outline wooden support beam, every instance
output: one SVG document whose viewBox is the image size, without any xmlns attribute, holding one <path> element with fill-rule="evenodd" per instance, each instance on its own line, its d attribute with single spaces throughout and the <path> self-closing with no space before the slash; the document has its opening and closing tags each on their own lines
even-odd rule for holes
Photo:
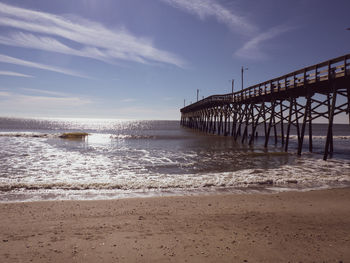
<svg viewBox="0 0 350 263">
<path fill-rule="evenodd" d="M 231 136 L 235 136 L 236 129 L 237 119 L 238 110 L 237 107 L 239 106 L 235 105 L 233 109 L 234 113 L 232 123 Z"/>
<path fill-rule="evenodd" d="M 216 128 L 217 124 L 216 126 L 217 120 L 217 116 L 215 112 L 213 126 L 213 130 L 212 131 L 214 135 L 216 132 Z"/>
<path fill-rule="evenodd" d="M 263 106 L 264 108 L 263 104 L 265 103 L 262 103 L 258 112 L 257 118 L 256 119 L 254 127 L 253 125 L 252 135 L 249 142 L 249 145 L 251 145 L 254 139 L 255 133 L 256 133 L 256 129 L 258 125 L 259 119 L 260 118 L 263 111 Z M 253 123 L 254 121 L 254 117 L 252 121 Z"/>
<path fill-rule="evenodd" d="M 331 100 L 333 101 L 334 95 L 334 91 L 336 95 L 336 91 L 335 88 L 333 93 L 332 100 L 331 98 L 329 93 L 327 96 L 328 102 L 327 100 L 328 106 L 328 119 L 330 120 L 332 114 L 332 119 L 334 116 L 335 105 L 334 104 L 334 109 L 331 104 Z M 329 143 L 329 147 L 328 151 L 331 153 L 333 153 L 333 139 L 332 130 L 334 129 L 330 129 Z M 327 132 L 327 141 L 328 139 L 328 130 Z"/>
<path fill-rule="evenodd" d="M 255 104 L 254 103 L 250 104 L 252 105 L 251 118 L 251 136 L 249 140 L 249 144 L 250 144 L 250 141 L 253 140 L 254 140 L 255 136 L 254 137 L 255 129 L 255 118 L 254 111 L 256 108 Z"/>
<path fill-rule="evenodd" d="M 312 152 L 313 150 L 312 134 L 312 114 L 311 112 L 312 102 L 310 97 L 310 107 L 308 112 L 309 114 L 308 118 L 309 120 L 309 124 L 308 122 L 309 128 L 309 152 Z"/>
<path fill-rule="evenodd" d="M 245 126 L 242 138 L 242 144 L 248 136 L 248 131 L 249 121 L 249 117 L 250 117 L 253 106 L 253 104 L 249 104 L 249 111 L 246 112 L 245 117 Z"/>
<path fill-rule="evenodd" d="M 238 128 L 234 137 L 234 140 L 237 140 L 237 137 L 241 135 L 241 127 L 245 113 L 246 113 L 248 106 L 247 104 L 244 104 L 244 110 L 240 112 L 241 117 L 240 115 L 239 120 Z"/>
<path fill-rule="evenodd" d="M 294 98 L 290 98 L 289 103 L 290 103 L 289 108 L 289 115 L 287 129 L 286 137 L 285 152 L 289 151 L 288 150 L 289 139 L 291 123 L 292 123 L 292 118 L 293 106 Z"/>
<path fill-rule="evenodd" d="M 267 147 L 270 135 L 270 131 L 271 129 L 272 123 L 275 107 L 275 101 L 273 101 L 272 103 L 271 101 L 271 106 L 272 108 L 270 116 L 269 124 L 267 132 L 267 134 L 265 134 L 265 142 L 264 146 L 265 148 Z"/>
<path fill-rule="evenodd" d="M 276 121 L 275 120 L 276 114 L 273 114 L 272 118 L 273 116 L 273 123 L 274 131 L 275 145 L 278 143 L 277 134 Z M 275 113 L 275 108 L 274 111 Z"/>
<path fill-rule="evenodd" d="M 227 113 L 228 115 L 227 110 L 227 108 L 225 108 L 224 113 L 224 132 L 223 132 L 225 137 L 226 135 L 227 137 L 227 117 L 228 119 Z"/>
<path fill-rule="evenodd" d="M 329 152 L 333 153 L 333 149 L 331 149 L 331 145 L 333 133 L 332 135 L 333 124 L 334 110 L 335 109 L 337 93 L 335 87 L 334 90 L 332 98 L 332 104 L 330 109 L 329 122 L 328 126 L 326 142 L 325 147 L 324 155 L 323 160 L 327 160 Z"/>
<path fill-rule="evenodd" d="M 349 120 L 349 125 L 350 123 L 350 85 L 347 89 L 347 105 L 348 103 L 347 112 Z"/>
<path fill-rule="evenodd" d="M 209 110 L 207 111 L 208 117 L 207 124 L 207 128 L 206 132 L 209 133 L 211 132 L 210 128 L 212 116 L 211 114 L 211 110 Z"/>
<path fill-rule="evenodd" d="M 263 116 L 264 132 L 265 137 L 267 133 L 267 127 L 266 112 L 266 107 L 265 100 L 262 104 L 263 108 Z"/>
<path fill-rule="evenodd" d="M 300 157 L 302 151 L 304 135 L 305 133 L 306 124 L 308 115 L 309 115 L 308 112 L 310 108 L 311 99 L 310 96 L 308 96 L 307 101 L 305 108 L 304 116 L 302 126 L 300 137 L 300 140 L 298 142 L 298 149 L 297 153 Z"/>
<path fill-rule="evenodd" d="M 294 98 L 295 115 L 295 123 L 297 131 L 298 144 L 300 140 L 300 133 L 299 120 L 298 113 L 300 109 L 296 108 L 298 107 L 297 104 L 296 98 Z"/>
<path fill-rule="evenodd" d="M 283 119 L 284 121 L 283 112 L 284 112 L 283 107 L 283 103 L 281 99 L 280 104 L 280 113 L 281 117 L 280 115 L 281 131 L 281 137 L 282 147 L 284 144 L 284 126 Z"/>
</svg>

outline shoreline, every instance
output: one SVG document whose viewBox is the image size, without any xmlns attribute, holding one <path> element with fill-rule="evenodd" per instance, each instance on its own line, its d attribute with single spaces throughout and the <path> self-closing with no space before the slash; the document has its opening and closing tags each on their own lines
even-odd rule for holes
<svg viewBox="0 0 350 263">
<path fill-rule="evenodd" d="M 350 187 L 333 189 L 310 191 L 292 191 L 267 194 L 220 194 L 139 198 L 129 198 L 113 200 L 78 201 L 50 201 L 7 203 L 0 203 L 0 229 L 1 237 L 0 262 L 160 262 L 315 262 L 348 262 L 350 258 Z"/>
<path fill-rule="evenodd" d="M 276 194 L 286 192 L 303 192 L 336 189 L 350 188 L 350 182 L 339 182 L 326 185 L 324 184 L 311 186 L 299 184 L 292 180 L 287 184 L 272 184 L 268 182 L 256 185 L 252 185 L 237 187 L 213 187 L 191 188 L 185 189 L 181 188 L 159 189 L 152 189 L 128 190 L 112 190 L 108 191 L 87 189 L 85 190 L 64 190 L 64 193 L 60 193 L 60 190 L 53 189 L 53 192 L 51 189 L 40 192 L 36 190 L 32 192 L 22 193 L 11 193 L 13 197 L 6 196 L 7 200 L 0 200 L 0 204 L 24 203 L 41 202 L 77 201 L 111 201 L 116 200 L 140 198 L 140 199 L 147 198 L 178 197 L 205 196 L 221 195 L 254 194 Z M 28 197 L 20 199 L 15 197 L 23 195 Z M 70 197 L 75 195 L 75 198 Z M 31 198 L 27 196 L 34 196 Z"/>
</svg>

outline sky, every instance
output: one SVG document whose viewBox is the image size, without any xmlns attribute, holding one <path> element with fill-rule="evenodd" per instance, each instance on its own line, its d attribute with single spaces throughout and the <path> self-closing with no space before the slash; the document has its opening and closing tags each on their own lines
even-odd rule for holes
<svg viewBox="0 0 350 263">
<path fill-rule="evenodd" d="M 235 91 L 241 88 L 241 66 L 246 67 L 243 84 L 247 87 L 316 63 L 350 53 L 350 16 L 350 1 L 346 0 L 263 0 L 73 0 L 7 0 L 0 0 L 0 116 L 23 117 L 73 117 L 129 119 L 180 119 L 179 108 L 196 100 L 196 90 L 199 89 L 199 97 L 231 92 L 231 79 L 235 80 Z"/>
</svg>

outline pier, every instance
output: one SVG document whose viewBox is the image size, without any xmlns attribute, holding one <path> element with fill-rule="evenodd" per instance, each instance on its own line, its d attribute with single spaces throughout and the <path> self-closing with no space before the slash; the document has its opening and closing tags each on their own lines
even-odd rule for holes
<svg viewBox="0 0 350 263">
<path fill-rule="evenodd" d="M 328 60 L 255 85 L 234 93 L 210 96 L 187 106 L 181 109 L 181 125 L 187 127 L 209 133 L 227 136 L 233 136 L 234 140 L 240 139 L 242 143 L 253 144 L 256 137 L 257 127 L 263 127 L 264 133 L 264 146 L 267 147 L 272 136 L 275 144 L 281 143 L 284 151 L 288 151 L 291 127 L 295 126 L 298 141 L 297 154 L 301 155 L 303 148 L 305 133 L 308 133 L 308 141 L 309 151 L 313 152 L 312 136 L 313 138 L 312 125 L 317 119 L 327 121 L 328 125 L 325 142 L 323 159 L 327 160 L 333 153 L 333 124 L 335 116 L 342 113 L 348 114 L 350 122 L 350 53 L 343 56 Z"/>
</svg>

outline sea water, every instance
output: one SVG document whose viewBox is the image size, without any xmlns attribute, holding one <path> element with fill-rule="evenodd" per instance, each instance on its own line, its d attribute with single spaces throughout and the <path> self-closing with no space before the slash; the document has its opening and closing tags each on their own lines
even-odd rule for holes
<svg viewBox="0 0 350 263">
<path fill-rule="evenodd" d="M 181 127 L 179 121 L 145 121 L 98 119 L 79 119 L 9 118 L 1 117 L 0 122 L 0 202 L 47 200 L 106 199 L 124 197 L 227 192 L 259 192 L 280 191 L 293 189 L 302 190 L 350 186 L 350 125 L 335 124 L 333 132 L 334 136 L 334 155 L 327 161 L 322 160 L 327 129 L 327 124 L 313 124 L 313 153 L 308 152 L 308 137 L 304 138 L 305 146 L 301 157 L 296 155 L 297 139 L 295 128 L 290 137 L 288 154 L 282 149 L 280 135 L 276 145 L 272 136 L 268 148 L 264 148 L 264 136 L 258 137 L 252 146 L 228 136 L 212 135 Z M 90 135 L 80 139 L 64 139 L 59 136 L 67 132 L 85 132 Z"/>
</svg>

